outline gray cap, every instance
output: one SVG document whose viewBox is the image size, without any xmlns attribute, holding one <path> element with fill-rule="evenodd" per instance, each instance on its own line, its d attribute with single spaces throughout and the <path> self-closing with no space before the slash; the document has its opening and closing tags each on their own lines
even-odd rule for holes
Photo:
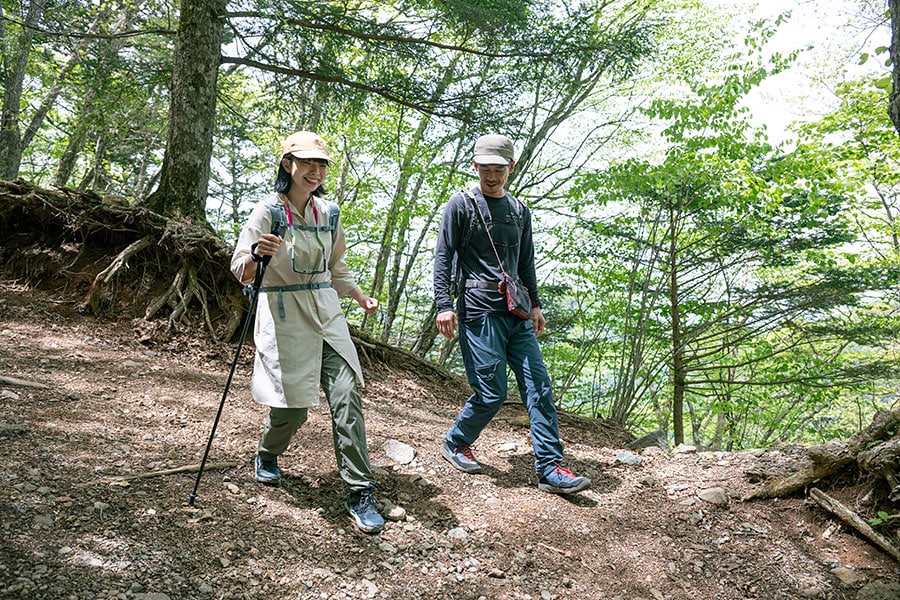
<svg viewBox="0 0 900 600">
<path fill-rule="evenodd" d="M 490 134 L 479 137 L 474 146 L 474 162 L 479 165 L 509 165 L 514 159 L 514 146 L 512 141 L 506 136 L 495 134 Z"/>
</svg>

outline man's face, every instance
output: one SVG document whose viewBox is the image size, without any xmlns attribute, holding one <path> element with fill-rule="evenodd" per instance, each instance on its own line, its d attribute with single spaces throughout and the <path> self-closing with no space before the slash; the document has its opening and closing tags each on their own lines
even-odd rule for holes
<svg viewBox="0 0 900 600">
<path fill-rule="evenodd" d="M 505 186 L 514 167 L 514 162 L 507 165 L 482 165 L 474 164 L 475 169 L 479 176 L 481 192 L 486 196 L 495 197 L 502 197 L 505 193 Z"/>
</svg>

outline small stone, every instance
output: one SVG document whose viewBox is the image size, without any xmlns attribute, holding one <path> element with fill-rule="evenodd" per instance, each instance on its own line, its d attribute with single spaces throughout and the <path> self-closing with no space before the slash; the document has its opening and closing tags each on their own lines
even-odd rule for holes
<svg viewBox="0 0 900 600">
<path fill-rule="evenodd" d="M 642 464 L 643 459 L 639 456 L 627 451 L 622 451 L 615 456 L 614 464 L 623 464 L 629 466 L 638 466 Z"/>
<path fill-rule="evenodd" d="M 409 445 L 394 439 L 390 439 L 385 442 L 383 446 L 385 454 L 392 460 L 403 465 L 408 464 L 413 461 L 416 455 L 415 449 Z"/>
<path fill-rule="evenodd" d="M 844 585 L 849 587 L 865 581 L 865 576 L 849 568 L 843 567 L 838 567 L 831 570 L 831 573 L 837 577 Z"/>
<path fill-rule="evenodd" d="M 54 522 L 54 516 L 51 514 L 39 514 L 34 517 L 34 524 L 36 528 L 48 528 L 53 526 Z"/>
<path fill-rule="evenodd" d="M 698 493 L 699 497 L 706 502 L 719 506 L 728 506 L 728 498 L 725 489 L 721 487 L 716 487 L 702 490 Z"/>
<path fill-rule="evenodd" d="M 469 534 L 464 528 L 460 527 L 456 527 L 448 531 L 447 536 L 452 540 L 464 544 L 469 541 Z"/>
<path fill-rule="evenodd" d="M 397 506 L 391 506 L 385 511 L 384 516 L 388 520 L 397 522 L 405 520 L 407 515 L 406 511 L 404 508 Z"/>
</svg>

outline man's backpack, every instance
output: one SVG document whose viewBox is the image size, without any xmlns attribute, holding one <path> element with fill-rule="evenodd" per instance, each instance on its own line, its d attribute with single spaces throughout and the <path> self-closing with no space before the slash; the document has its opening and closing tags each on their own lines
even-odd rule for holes
<svg viewBox="0 0 900 600">
<path fill-rule="evenodd" d="M 453 297 L 458 297 L 463 290 L 462 272 L 459 263 L 459 257 L 469 245 L 474 230 L 478 223 L 478 211 L 475 203 L 477 202 L 476 196 L 472 191 L 464 190 L 460 192 L 467 201 L 465 205 L 470 218 L 463 229 L 459 245 L 451 260 L 451 272 L 453 276 L 450 282 L 450 292 Z M 516 223 L 518 227 L 520 239 L 525 226 L 521 217 L 523 210 L 524 204 L 517 198 L 508 193 L 505 195 L 510 198 L 515 210 Z M 491 222 L 490 211 L 485 204 L 484 216 L 486 226 L 490 228 Z"/>
</svg>

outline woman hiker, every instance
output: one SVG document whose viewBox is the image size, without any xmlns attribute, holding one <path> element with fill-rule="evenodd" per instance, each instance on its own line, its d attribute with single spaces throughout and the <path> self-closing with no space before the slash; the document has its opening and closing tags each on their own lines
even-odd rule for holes
<svg viewBox="0 0 900 600">
<path fill-rule="evenodd" d="M 385 524 L 374 503 L 374 480 L 366 444 L 366 434 L 359 390 L 364 381 L 361 367 L 340 303 L 340 297 L 351 296 L 368 315 L 378 310 L 378 300 L 364 294 L 356 284 L 344 260 L 346 244 L 336 205 L 325 201 L 323 185 L 331 159 L 326 142 L 313 132 L 300 131 L 285 138 L 279 158 L 274 197 L 263 200 L 254 208 L 239 237 L 231 262 L 231 271 L 243 285 L 252 282 L 260 265 L 267 260 L 257 309 L 254 336 L 256 351 L 251 387 L 254 400 L 270 408 L 255 459 L 255 478 L 263 484 L 278 485 L 282 477 L 276 460 L 287 449 L 295 432 L 307 419 L 309 408 L 318 404 L 320 384 L 330 407 L 334 447 L 339 473 L 351 490 L 346 506 L 357 527 L 365 533 L 378 533 Z M 273 223 L 283 223 L 283 234 L 277 229 L 273 234 Z"/>
</svg>

